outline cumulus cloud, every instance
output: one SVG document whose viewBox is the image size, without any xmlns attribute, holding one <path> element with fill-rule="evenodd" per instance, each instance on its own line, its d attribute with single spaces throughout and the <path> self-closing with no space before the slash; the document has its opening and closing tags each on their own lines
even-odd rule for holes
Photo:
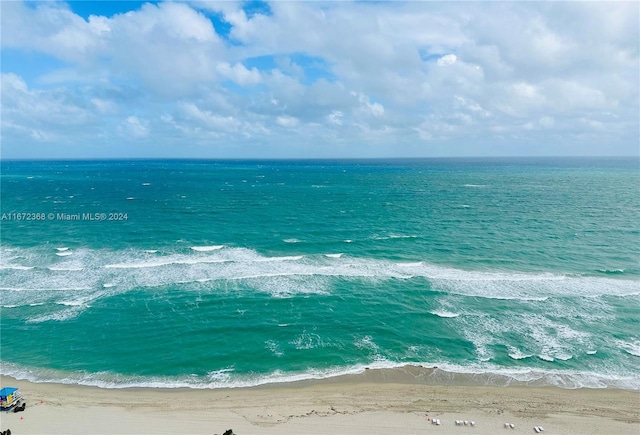
<svg viewBox="0 0 640 435">
<path fill-rule="evenodd" d="M 341 154 L 346 142 L 364 156 L 375 151 L 366 144 L 386 142 L 389 147 L 376 147 L 405 155 L 428 155 L 446 150 L 453 153 L 478 155 L 494 152 L 487 144 L 525 141 L 518 133 L 526 130 L 530 137 L 518 152 L 540 139 L 556 138 L 558 154 L 565 145 L 589 153 L 600 153 L 603 142 L 623 154 L 637 151 L 640 37 L 637 24 L 640 15 L 638 3 L 562 2 L 558 3 L 274 2 L 251 12 L 243 2 L 150 2 L 127 12 L 107 17 L 94 14 L 85 19 L 73 12 L 73 3 L 16 1 L 2 3 L 2 49 L 36 59 L 37 69 L 3 56 L 2 97 L 2 148 L 29 153 L 29 143 L 81 143 L 88 135 L 104 142 L 107 155 L 113 132 L 134 143 L 149 139 L 179 156 L 181 139 L 202 145 L 223 137 L 227 152 L 241 155 L 249 149 L 269 155 L 271 148 L 286 156 L 285 144 L 295 135 L 309 143 L 327 141 L 336 147 L 310 146 L 309 151 Z M 201 147 L 202 156 L 214 156 L 219 147 Z M 250 148 L 248 140 L 262 145 Z"/>
<path fill-rule="evenodd" d="M 351 95 L 357 98 L 360 103 L 360 110 L 361 112 L 374 117 L 380 117 L 384 115 L 384 107 L 379 103 L 375 102 L 371 102 L 369 97 L 361 93 L 351 92 Z"/>
<path fill-rule="evenodd" d="M 41 90 L 30 89 L 22 78 L 12 73 L 1 74 L 2 123 L 3 129 L 12 129 L 27 133 L 33 138 L 39 140 L 52 139 L 56 137 L 63 136 L 70 130 L 92 124 L 95 120 L 91 113 L 76 96 L 63 89 Z"/>
<path fill-rule="evenodd" d="M 2 47 L 25 48 L 39 51 L 67 61 L 81 63 L 86 62 L 87 58 L 91 58 L 106 48 L 105 41 L 111 30 L 107 18 L 92 15 L 87 22 L 71 11 L 66 4 L 58 2 L 41 2 L 34 9 L 19 1 L 13 1 L 2 4 Z"/>
<path fill-rule="evenodd" d="M 221 62 L 217 67 L 218 72 L 223 76 L 241 85 L 253 85 L 261 82 L 261 75 L 255 67 L 250 70 L 240 63 L 237 63 L 233 66 L 225 62 Z"/>
</svg>

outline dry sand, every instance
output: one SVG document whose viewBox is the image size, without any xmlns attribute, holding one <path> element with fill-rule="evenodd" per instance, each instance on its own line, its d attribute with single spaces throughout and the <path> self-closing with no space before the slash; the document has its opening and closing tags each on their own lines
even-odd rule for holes
<svg viewBox="0 0 640 435">
<path fill-rule="evenodd" d="M 429 385 L 396 380 L 378 375 L 360 375 L 249 388 L 205 390 L 136 388 L 114 389 L 20 381 L 0 375 L 0 386 L 14 386 L 19 388 L 28 405 L 26 411 L 19 413 L 1 413 L 1 430 L 11 429 L 12 434 L 221 434 L 229 428 L 239 435 L 259 434 L 464 434 L 535 433 L 534 426 L 544 426 L 544 434 L 640 434 L 640 393 L 614 389 L 584 389 L 570 390 L 548 387 L 540 388 L 517 386 L 502 387 Z M 475 426 L 455 426 L 455 420 L 475 421 Z M 516 429 L 504 428 L 504 422 L 514 423 Z M 431 423 L 433 418 L 440 419 L 440 427 Z"/>
</svg>

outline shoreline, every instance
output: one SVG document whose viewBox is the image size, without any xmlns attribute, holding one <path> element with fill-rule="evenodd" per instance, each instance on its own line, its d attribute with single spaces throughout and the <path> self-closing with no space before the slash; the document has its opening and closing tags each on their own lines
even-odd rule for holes
<svg viewBox="0 0 640 435">
<path fill-rule="evenodd" d="M 369 365 L 358 365 L 346 368 L 313 372 L 282 373 L 277 372 L 252 378 L 239 377 L 231 381 L 209 380 L 204 377 L 142 377 L 102 374 L 87 374 L 49 370 L 39 374 L 37 369 L 17 368 L 13 363 L 3 363 L 3 369 L 0 376 L 37 383 L 46 383 L 66 385 L 79 385 L 114 390 L 134 388 L 167 389 L 178 389 L 182 388 L 198 390 L 252 388 L 314 382 L 389 382 L 419 384 L 437 386 L 445 385 L 450 386 L 537 387 L 541 388 L 552 387 L 563 389 L 617 389 L 635 392 L 640 392 L 640 377 L 622 377 L 616 378 L 595 373 L 537 369 L 533 368 L 515 368 L 492 371 L 480 368 L 476 371 L 469 367 L 432 366 L 419 363 L 377 364 L 375 362 Z"/>
<path fill-rule="evenodd" d="M 305 434 L 324 433 L 372 434 L 437 432 L 454 434 L 470 430 L 480 434 L 491 434 L 504 429 L 504 422 L 516 425 L 509 433 L 532 433 L 535 426 L 543 426 L 546 433 L 580 434 L 603 433 L 636 434 L 640 431 L 640 392 L 612 389 L 563 389 L 555 387 L 441 385 L 410 382 L 408 373 L 404 376 L 383 370 L 367 370 L 363 374 L 241 388 L 206 389 L 137 387 L 114 389 L 68 384 L 35 383 L 0 374 L 0 386 L 18 386 L 27 405 L 26 411 L 21 413 L 1 413 L 0 430 L 11 429 L 13 434 L 126 434 L 159 433 L 221 434 L 230 428 L 237 434 Z M 455 420 L 475 421 L 475 426 L 456 426 Z M 439 426 L 431 423 L 434 417 L 443 423 Z"/>
</svg>

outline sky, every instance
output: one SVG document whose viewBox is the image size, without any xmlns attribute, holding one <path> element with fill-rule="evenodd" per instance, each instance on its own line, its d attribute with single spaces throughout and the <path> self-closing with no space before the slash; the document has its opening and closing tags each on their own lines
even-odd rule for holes
<svg viewBox="0 0 640 435">
<path fill-rule="evenodd" d="M 337 158 L 503 156 L 640 155 L 639 36 L 640 2 L 493 2 L 239 1 L 0 1 L 1 62 L 0 131 L 1 159 L 92 158 Z"/>
</svg>

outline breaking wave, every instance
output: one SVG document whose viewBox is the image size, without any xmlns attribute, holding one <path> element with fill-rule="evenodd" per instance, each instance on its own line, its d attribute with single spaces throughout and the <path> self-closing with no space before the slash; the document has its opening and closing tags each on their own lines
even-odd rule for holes
<svg viewBox="0 0 640 435">
<path fill-rule="evenodd" d="M 457 365 L 453 364 L 413 363 L 409 364 L 379 359 L 366 364 L 291 372 L 277 370 L 263 374 L 239 374 L 232 367 L 209 371 L 206 375 L 158 376 L 137 376 L 106 372 L 95 373 L 79 372 L 67 372 L 49 369 L 25 367 L 10 363 L 2 364 L 2 374 L 21 380 L 40 383 L 76 384 L 111 389 L 136 388 L 185 388 L 198 389 L 243 388 L 269 384 L 328 379 L 345 376 L 352 380 L 375 382 L 380 379 L 402 379 L 409 382 L 429 385 L 500 386 L 521 386 L 538 387 L 553 386 L 566 389 L 592 388 L 590 389 L 615 388 L 640 391 L 640 377 L 635 374 L 620 375 L 595 373 L 586 371 L 556 370 L 539 370 L 524 368 L 507 369 L 485 364 Z M 265 347 L 277 352 L 272 343 L 266 343 Z"/>
</svg>

